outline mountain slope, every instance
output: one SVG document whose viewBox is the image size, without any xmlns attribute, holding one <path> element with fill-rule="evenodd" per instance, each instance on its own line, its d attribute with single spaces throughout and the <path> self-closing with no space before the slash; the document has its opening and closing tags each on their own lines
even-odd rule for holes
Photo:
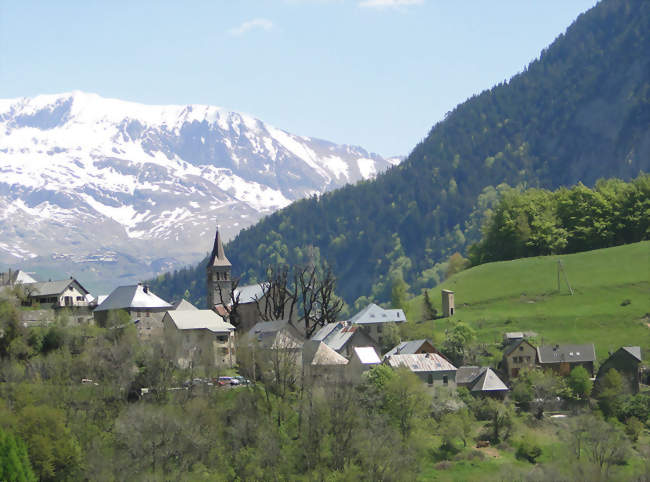
<svg viewBox="0 0 650 482">
<path fill-rule="evenodd" d="M 69 94 L 39 96 L 34 98 L 0 100 L 0 226 L 4 236 L 0 246 L 0 262 L 41 267 L 75 263 L 74 274 L 96 268 L 99 275 L 113 280 L 130 272 L 141 279 L 163 269 L 197 261 L 209 248 L 217 218 L 222 223 L 225 236 L 230 237 L 265 214 L 288 205 L 291 201 L 373 176 L 394 163 L 362 149 L 290 134 L 249 116 L 210 106 L 148 106 L 76 92 Z"/>
<path fill-rule="evenodd" d="M 534 331 L 539 334 L 536 342 L 553 343 L 595 343 L 598 357 L 601 361 L 621 346 L 640 345 L 645 352 L 650 349 L 650 319 L 647 301 L 650 297 L 650 280 L 647 275 L 650 264 L 650 241 L 567 255 L 529 258 L 484 264 L 458 273 L 430 291 L 430 297 L 436 307 L 440 308 L 440 289 L 449 289 L 455 292 L 456 311 L 454 318 L 410 324 L 406 329 L 410 338 L 431 338 L 443 342 L 445 329 L 455 322 L 463 321 L 476 330 L 478 341 L 488 343 L 500 342 L 505 331 Z M 409 301 L 408 315 L 412 321 L 421 319 L 422 296 Z M 557 271 L 560 258 L 574 294 L 570 295 L 566 282 L 562 279 L 559 292 L 557 285 Z"/>
<path fill-rule="evenodd" d="M 438 124 L 401 165 L 375 179 L 296 203 L 266 218 L 252 228 L 243 230 L 226 248 L 233 267 L 250 279 L 259 276 L 264 264 L 280 261 L 292 263 L 304 261 L 305 246 L 313 245 L 338 275 L 340 292 L 349 303 L 374 289 L 376 298 L 386 300 L 390 295 L 390 284 L 385 278 L 390 271 L 401 270 L 408 281 L 418 279 L 418 274 L 457 250 L 462 250 L 480 235 L 476 219 L 467 219 L 474 209 L 489 207 L 485 199 L 494 198 L 496 186 L 503 183 L 552 188 L 581 181 L 589 185 L 601 177 L 617 176 L 627 179 L 650 169 L 650 41 L 650 3 L 639 0 L 604 0 L 580 17 L 519 75 L 464 102 Z M 204 274 L 200 270 L 193 276 L 199 293 Z"/>
</svg>

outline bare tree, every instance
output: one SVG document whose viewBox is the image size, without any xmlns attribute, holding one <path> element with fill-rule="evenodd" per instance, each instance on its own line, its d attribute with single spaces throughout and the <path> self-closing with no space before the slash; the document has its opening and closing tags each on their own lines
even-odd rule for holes
<svg viewBox="0 0 650 482">
<path fill-rule="evenodd" d="M 335 321 L 343 306 L 343 301 L 335 295 L 336 279 L 329 267 L 323 272 L 316 266 L 294 267 L 292 274 L 287 267 L 268 267 L 266 280 L 262 285 L 266 292 L 266 297 L 256 301 L 260 318 L 266 321 L 282 319 L 287 320 L 293 325 L 304 323 L 304 334 L 308 339 L 320 327 Z M 300 315 L 296 313 L 296 308 L 300 308 Z"/>
<path fill-rule="evenodd" d="M 289 268 L 285 266 L 268 266 L 266 274 L 266 281 L 259 283 L 266 295 L 260 298 L 255 300 L 260 318 L 264 321 L 269 321 L 286 319 L 289 323 L 294 324 L 293 318 L 298 301 L 298 294 L 296 289 L 295 276 L 293 282 L 290 275 Z"/>
</svg>

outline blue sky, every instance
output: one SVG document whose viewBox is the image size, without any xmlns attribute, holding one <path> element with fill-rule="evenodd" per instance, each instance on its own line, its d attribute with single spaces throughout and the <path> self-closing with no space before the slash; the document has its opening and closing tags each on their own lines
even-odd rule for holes
<svg viewBox="0 0 650 482">
<path fill-rule="evenodd" d="M 519 72 L 583 12 L 593 6 L 596 0 L 462 0 L 305 0 L 121 1 L 24 1 L 0 0 L 0 98 L 8 98 L 80 90 L 150 104 L 211 104 L 248 113 L 290 132 L 360 146 L 383 155 L 407 154 L 449 110 L 467 98 Z"/>
</svg>

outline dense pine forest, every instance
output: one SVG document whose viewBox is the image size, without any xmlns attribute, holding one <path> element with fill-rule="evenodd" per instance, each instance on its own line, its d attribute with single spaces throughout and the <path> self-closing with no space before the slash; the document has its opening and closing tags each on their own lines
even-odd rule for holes
<svg viewBox="0 0 650 482">
<path fill-rule="evenodd" d="M 430 272 L 456 252 L 466 253 L 467 247 L 480 239 L 484 213 L 494 205 L 504 184 L 521 187 L 557 188 L 581 182 L 590 187 L 603 176 L 630 179 L 650 170 L 650 56 L 649 52 L 650 4 L 640 0 L 605 0 L 581 16 L 521 73 L 461 104 L 437 124 L 402 164 L 373 180 L 294 203 L 242 232 L 225 247 L 235 270 L 249 283 L 258 280 L 267 264 L 301 264 L 316 256 L 330 264 L 339 281 L 339 293 L 350 304 L 362 295 L 386 302 L 396 281 L 413 284 L 417 280 L 431 278 Z M 160 277 L 152 283 L 162 297 L 179 298 L 184 295 L 201 304 L 204 293 L 205 261 L 198 266 Z"/>
</svg>

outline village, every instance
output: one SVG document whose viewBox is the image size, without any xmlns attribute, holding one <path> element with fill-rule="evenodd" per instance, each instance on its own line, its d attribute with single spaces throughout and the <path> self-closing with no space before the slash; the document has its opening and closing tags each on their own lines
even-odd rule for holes
<svg viewBox="0 0 650 482">
<path fill-rule="evenodd" d="M 402 309 L 386 309 L 371 303 L 348 319 L 317 323 L 311 327 L 298 317 L 296 304 L 278 303 L 278 292 L 269 281 L 240 287 L 231 277 L 232 266 L 226 255 L 218 228 L 206 272 L 208 309 L 200 309 L 184 299 L 171 303 L 158 297 L 146 284 L 119 286 L 108 295 L 95 297 L 75 279 L 39 282 L 21 269 L 0 273 L 0 287 L 21 289 L 22 295 L 22 322 L 25 327 L 44 326 L 54 321 L 57 312 L 66 309 L 74 323 L 110 327 L 112 313 L 123 312 L 135 327 L 141 340 L 162 339 L 177 367 L 181 369 L 207 367 L 238 375 L 217 377 L 216 386 L 253 382 L 268 368 L 275 378 L 286 376 L 277 372 L 280 368 L 291 373 L 291 379 L 309 385 L 326 387 L 343 383 L 354 385 L 363 382 L 365 373 L 378 365 L 412 371 L 432 394 L 441 387 L 452 390 L 463 387 L 475 397 L 507 398 L 519 374 L 538 368 L 566 378 L 578 367 L 585 370 L 593 385 L 593 393 L 597 395 L 602 380 L 613 367 L 622 376 L 625 393 L 637 394 L 642 380 L 642 355 L 640 346 L 621 346 L 598 367 L 594 343 L 536 344 L 537 333 L 524 331 L 503 333 L 501 362 L 496 366 L 456 366 L 429 339 L 403 340 L 385 352 L 386 336 L 391 327 L 409 323 Z M 453 291 L 444 289 L 441 293 L 442 318 L 453 316 L 456 310 Z M 567 405 L 548 399 L 541 407 L 556 410 Z"/>
</svg>

